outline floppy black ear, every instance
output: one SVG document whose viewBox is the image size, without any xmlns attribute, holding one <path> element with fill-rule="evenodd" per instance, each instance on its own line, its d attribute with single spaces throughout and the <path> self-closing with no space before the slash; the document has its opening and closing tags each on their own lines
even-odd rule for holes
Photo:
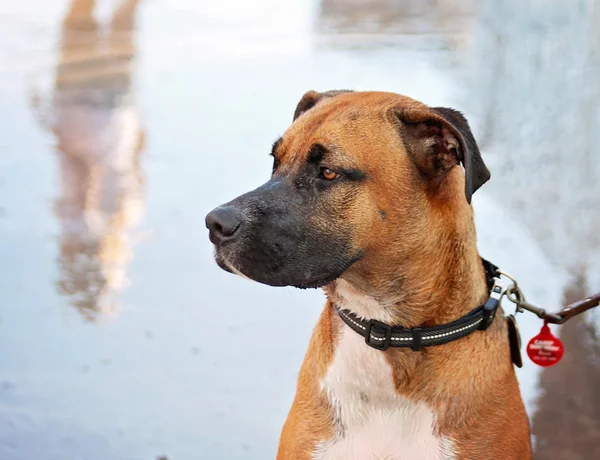
<svg viewBox="0 0 600 460">
<path fill-rule="evenodd" d="M 301 115 L 305 112 L 309 110 L 317 104 L 324 99 L 330 98 L 342 94 L 352 92 L 351 90 L 333 90 L 320 93 L 312 90 L 305 93 L 297 105 L 294 115 L 293 120 L 295 120 Z"/>
<path fill-rule="evenodd" d="M 466 118 L 459 111 L 449 108 L 438 107 L 432 108 L 400 108 L 395 112 L 402 123 L 402 136 L 409 153 L 413 156 L 420 169 L 427 174 L 436 176 L 445 175 L 452 166 L 462 163 L 465 173 L 465 193 L 467 201 L 471 203 L 472 195 L 486 182 L 490 179 L 491 175 L 483 160 Z"/>
<path fill-rule="evenodd" d="M 432 109 L 446 119 L 462 137 L 462 156 L 461 160 L 465 170 L 465 191 L 468 202 L 470 203 L 472 195 L 485 183 L 491 178 L 491 174 L 484 162 L 475 139 L 469 126 L 468 122 L 461 112 L 450 108 L 437 107 Z"/>
</svg>

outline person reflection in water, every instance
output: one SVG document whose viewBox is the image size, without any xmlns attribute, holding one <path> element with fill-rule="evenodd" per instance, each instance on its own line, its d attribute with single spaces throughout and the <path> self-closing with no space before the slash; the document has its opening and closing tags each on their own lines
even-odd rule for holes
<svg viewBox="0 0 600 460">
<path fill-rule="evenodd" d="M 55 210 L 60 223 L 59 254 L 60 277 L 56 285 L 86 319 L 94 321 L 118 311 L 118 298 L 126 282 L 126 267 L 131 258 L 129 229 L 139 221 L 143 209 L 141 157 L 144 135 L 132 88 L 132 68 L 135 55 L 134 36 L 134 19 L 139 0 L 124 0 L 116 10 L 107 27 L 101 27 L 94 17 L 95 0 L 73 0 L 62 25 L 59 60 L 57 64 L 52 97 L 47 117 L 39 117 L 55 137 L 60 174 L 60 193 Z"/>
</svg>

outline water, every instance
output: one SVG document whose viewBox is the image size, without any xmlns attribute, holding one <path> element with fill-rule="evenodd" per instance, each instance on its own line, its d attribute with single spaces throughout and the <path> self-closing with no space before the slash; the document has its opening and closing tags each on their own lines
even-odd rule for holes
<svg viewBox="0 0 600 460">
<path fill-rule="evenodd" d="M 266 181 L 270 171 L 269 145 L 289 126 L 296 103 L 305 91 L 349 88 L 397 91 L 434 105 L 462 107 L 469 88 L 461 70 L 470 29 L 449 30 L 437 24 L 403 33 L 403 26 L 383 27 L 380 17 L 365 31 L 347 22 L 333 26 L 317 3 L 299 0 L 280 2 L 273 0 L 204 2 L 161 0 L 138 2 L 137 21 L 130 32 L 121 22 L 111 46 L 106 34 L 90 39 L 89 25 L 78 23 L 80 45 L 60 54 L 61 25 L 70 2 L 54 0 L 24 0 L 2 7 L 0 47 L 0 239 L 0 457 L 4 460 L 114 459 L 141 460 L 166 455 L 170 459 L 274 459 L 280 430 L 294 395 L 296 375 L 325 297 L 319 292 L 269 288 L 227 274 L 216 267 L 204 225 L 204 214 L 215 206 Z M 487 193 L 484 187 L 474 198 L 481 253 L 518 277 L 531 302 L 558 307 L 566 281 L 565 269 L 550 262 L 529 229 L 497 195 Z M 528 362 L 518 373 L 528 410 L 534 412 L 538 369 Z M 536 334 L 541 324 L 534 318 L 522 316 L 520 324 L 525 339 Z M 98 17 L 106 24 L 116 2 L 98 2 Z M 57 153 L 80 150 L 83 142 L 87 157 Z M 491 153 L 490 167 L 501 160 Z M 109 68 L 109 75 L 99 74 L 98 68 Z M 99 60 L 109 67 L 93 66 Z"/>
</svg>

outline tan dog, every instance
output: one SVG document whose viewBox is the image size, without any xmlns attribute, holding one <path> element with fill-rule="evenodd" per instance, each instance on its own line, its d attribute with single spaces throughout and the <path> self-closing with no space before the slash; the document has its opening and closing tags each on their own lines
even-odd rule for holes
<svg viewBox="0 0 600 460">
<path fill-rule="evenodd" d="M 206 218 L 211 240 L 216 245 L 216 260 L 222 268 L 272 286 L 323 287 L 328 299 L 312 337 L 299 377 L 296 396 L 281 436 L 278 460 L 304 460 L 531 459 L 528 422 L 511 360 L 505 322 L 499 313 L 486 330 L 472 330 L 462 338 L 441 345 L 407 348 L 373 349 L 337 310 L 352 312 L 354 318 L 373 319 L 394 326 L 426 328 L 455 321 L 485 303 L 490 293 L 477 247 L 470 195 L 490 178 L 466 120 L 457 110 L 430 107 L 403 96 L 389 93 L 335 91 L 319 94 L 311 90 L 300 100 L 291 127 L 273 147 L 274 166 L 272 179 L 259 188 L 213 210 Z"/>
</svg>

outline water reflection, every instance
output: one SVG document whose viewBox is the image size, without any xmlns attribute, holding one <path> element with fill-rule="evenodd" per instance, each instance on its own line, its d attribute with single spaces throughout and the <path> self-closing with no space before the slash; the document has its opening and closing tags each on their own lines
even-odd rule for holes
<svg viewBox="0 0 600 460">
<path fill-rule="evenodd" d="M 139 0 L 125 0 L 117 8 L 108 24 L 100 24 L 94 16 L 95 0 L 73 0 L 62 24 L 59 53 L 49 111 L 40 117 L 44 126 L 54 134 L 60 175 L 60 194 L 55 204 L 55 212 L 60 222 L 59 253 L 58 263 L 60 272 L 57 288 L 86 319 L 93 320 L 115 313 L 119 307 L 119 296 L 126 283 L 126 270 L 131 257 L 131 235 L 129 231 L 140 219 L 143 209 L 143 175 L 140 162 L 144 144 L 144 133 L 132 86 L 132 74 L 135 55 L 134 22 Z"/>
<path fill-rule="evenodd" d="M 365 48 L 387 46 L 408 46 L 412 49 L 421 48 L 455 48 L 464 42 L 470 34 L 475 14 L 477 0 L 401 0 L 397 1 L 383 0 L 321 0 L 316 27 L 322 41 L 335 48 Z"/>
</svg>

